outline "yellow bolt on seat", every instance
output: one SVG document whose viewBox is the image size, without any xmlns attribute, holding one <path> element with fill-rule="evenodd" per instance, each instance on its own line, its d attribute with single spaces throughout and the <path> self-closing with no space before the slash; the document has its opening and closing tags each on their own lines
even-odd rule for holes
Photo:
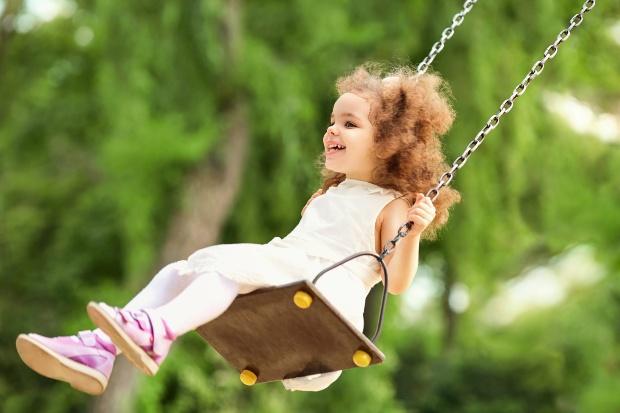
<svg viewBox="0 0 620 413">
<path fill-rule="evenodd" d="M 249 370 L 245 369 L 240 373 L 240 379 L 242 383 L 248 386 L 251 386 L 255 384 L 257 380 L 257 375 L 253 372 Z"/>
<path fill-rule="evenodd" d="M 294 295 L 293 300 L 296 305 L 300 308 L 305 309 L 309 307 L 312 303 L 313 299 L 311 295 L 305 292 L 306 291 L 298 290 Z"/>
<path fill-rule="evenodd" d="M 366 367 L 371 364 L 370 363 L 372 359 L 370 355 L 366 352 L 362 350 L 357 350 L 353 355 L 353 362 L 359 367 Z"/>
</svg>

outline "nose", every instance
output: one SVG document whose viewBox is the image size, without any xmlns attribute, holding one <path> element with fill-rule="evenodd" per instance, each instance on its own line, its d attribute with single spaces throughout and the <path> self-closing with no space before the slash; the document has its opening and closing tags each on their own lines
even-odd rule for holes
<svg viewBox="0 0 620 413">
<path fill-rule="evenodd" d="M 326 133 L 327 135 L 332 134 L 334 135 L 337 134 L 333 132 L 336 130 L 335 126 L 336 126 L 335 124 L 333 125 L 328 126 Z"/>
<path fill-rule="evenodd" d="M 328 140 L 330 136 L 334 136 L 337 134 L 333 133 L 333 127 L 336 125 L 331 125 L 330 127 L 329 125 L 323 137 L 323 142 L 325 145 L 327 138 Z"/>
</svg>

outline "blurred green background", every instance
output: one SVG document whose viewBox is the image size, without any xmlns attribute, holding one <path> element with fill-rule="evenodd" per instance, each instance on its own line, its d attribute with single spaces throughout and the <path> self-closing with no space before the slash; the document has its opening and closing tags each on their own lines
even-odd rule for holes
<svg viewBox="0 0 620 413">
<path fill-rule="evenodd" d="M 321 393 L 287 392 L 278 381 L 249 388 L 240 383 L 237 372 L 195 334 L 183 336 L 155 378 L 144 377 L 119 358 L 107 393 L 93 398 L 31 372 L 17 357 L 14 338 L 23 331 L 62 336 L 93 327 L 84 312 L 88 300 L 102 300 L 118 305 L 127 301 L 166 263 L 186 258 L 192 251 L 212 243 L 263 242 L 288 233 L 298 222 L 302 208 L 320 181 L 315 163 L 336 94 L 334 80 L 366 60 L 418 65 L 462 5 L 461 1 L 294 0 L 290 1 L 0 0 L 0 411 L 5 412 L 439 412 L 490 413 L 535 412 L 620 412 L 620 2 L 600 1 L 594 8 L 453 182 L 463 197 L 438 241 L 422 243 L 420 268 L 408 293 L 390 297 L 380 345 L 387 358 L 383 365 L 344 371 L 341 378 Z M 480 0 L 432 65 L 452 86 L 457 119 L 445 139 L 445 152 L 451 164 L 583 4 L 577 0 Z M 380 288 L 369 295 L 366 332 L 374 331 Z"/>
</svg>

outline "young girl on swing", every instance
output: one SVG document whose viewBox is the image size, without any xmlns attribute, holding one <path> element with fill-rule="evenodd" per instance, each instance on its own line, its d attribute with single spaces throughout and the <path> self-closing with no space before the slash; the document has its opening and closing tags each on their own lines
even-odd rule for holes
<svg viewBox="0 0 620 413">
<path fill-rule="evenodd" d="M 44 376 L 67 382 L 77 389 L 95 395 L 105 390 L 116 356 L 122 352 L 138 368 L 149 375 L 154 375 L 166 357 L 173 342 L 180 336 L 214 319 L 224 312 L 238 295 L 260 288 L 285 284 L 304 279 L 312 280 L 322 269 L 356 252 L 381 250 L 405 222 L 412 221 L 414 226 L 385 259 L 390 276 L 389 293 L 400 294 L 409 287 L 417 269 L 420 237 L 434 239 L 437 230 L 447 221 L 449 207 L 460 199 L 458 192 L 448 187 L 443 189 L 433 204 L 423 193 L 433 187 L 446 168 L 439 138 L 451 126 L 454 116 L 444 92 L 443 81 L 435 74 L 419 74 L 407 67 L 396 67 L 383 78 L 379 64 L 365 63 L 338 80 L 336 86 L 339 96 L 334 105 L 330 123 L 323 136 L 324 151 L 320 155 L 322 186 L 310 199 L 302 211 L 302 219 L 286 238 L 276 237 L 266 244 L 221 244 L 200 249 L 184 260 L 171 263 L 159 271 L 145 288 L 122 308 L 91 302 L 88 306 L 88 314 L 99 328 L 81 331 L 72 336 L 48 337 L 32 333 L 18 335 L 17 344 L 19 355 L 28 366 Z M 361 331 L 365 299 L 371 288 L 381 280 L 380 266 L 374 257 L 362 256 L 336 268 L 318 280 L 316 286 L 337 309 Z M 342 371 L 281 380 L 287 390 L 317 391 L 326 388 L 338 378 Z"/>
</svg>

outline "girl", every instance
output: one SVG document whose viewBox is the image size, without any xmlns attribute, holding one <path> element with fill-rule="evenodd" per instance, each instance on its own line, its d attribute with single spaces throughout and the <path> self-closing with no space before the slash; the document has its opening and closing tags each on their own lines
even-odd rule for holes
<svg viewBox="0 0 620 413">
<path fill-rule="evenodd" d="M 443 171 L 447 169 L 438 137 L 449 129 L 455 116 L 445 95 L 441 78 L 433 74 L 417 74 L 408 67 L 396 67 L 383 79 L 379 64 L 365 63 L 338 80 L 336 86 L 339 96 L 334 105 L 330 123 L 323 137 L 324 152 L 319 157 L 323 184 L 303 208 L 301 221 L 286 238 L 276 237 L 266 244 L 221 244 L 200 249 L 184 260 L 166 265 L 140 293 L 123 308 L 92 302 L 87 307 L 90 318 L 100 328 L 79 332 L 74 336 L 47 337 L 32 333 L 17 336 L 17 349 L 22 360 L 35 371 L 45 376 L 70 383 L 74 388 L 92 394 L 100 394 L 105 390 L 116 356 L 122 352 L 138 368 L 149 375 L 154 375 L 166 357 L 173 342 L 180 336 L 214 319 L 224 312 L 237 296 L 264 287 L 286 284 L 303 279 L 311 279 L 324 268 L 356 252 L 373 250 L 379 253 L 404 222 L 413 221 L 414 225 L 407 235 L 385 259 L 390 274 L 389 293 L 400 294 L 408 288 L 417 270 L 420 237 L 434 239 L 437 230 L 447 221 L 449 207 L 460 198 L 458 192 L 446 187 L 433 203 L 421 193 L 434 185 Z M 374 257 L 362 256 L 326 273 L 315 286 L 362 332 L 365 299 L 371 288 L 381 280 L 380 266 Z M 327 373 L 281 380 L 287 390 L 317 391 L 326 388 L 338 378 L 342 370 Z"/>
</svg>

